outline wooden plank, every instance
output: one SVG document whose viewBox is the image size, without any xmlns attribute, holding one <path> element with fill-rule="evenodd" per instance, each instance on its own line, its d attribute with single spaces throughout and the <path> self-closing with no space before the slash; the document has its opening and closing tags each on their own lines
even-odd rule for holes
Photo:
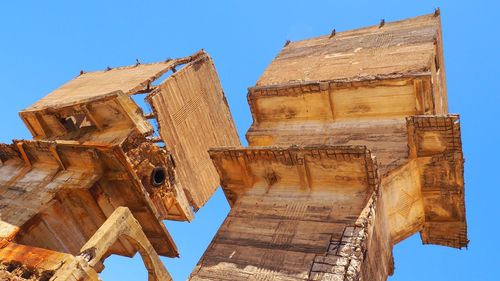
<svg viewBox="0 0 500 281">
<path fill-rule="evenodd" d="M 173 153 L 176 160 L 178 179 L 195 209 L 201 208 L 211 196 L 219 184 L 219 179 L 216 172 L 211 163 L 207 151 L 210 147 L 225 146 L 239 146 L 238 136 L 218 78 L 212 60 L 206 55 L 190 63 L 167 79 L 164 83 L 160 85 L 160 90 L 149 95 L 148 99 L 158 120 L 161 138 L 167 143 L 167 148 Z"/>
</svg>

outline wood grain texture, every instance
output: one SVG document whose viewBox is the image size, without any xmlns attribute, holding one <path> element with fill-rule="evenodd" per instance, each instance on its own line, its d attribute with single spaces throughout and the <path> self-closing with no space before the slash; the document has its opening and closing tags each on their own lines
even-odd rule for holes
<svg viewBox="0 0 500 281">
<path fill-rule="evenodd" d="M 329 255 L 340 257 L 340 253 L 333 253 L 329 245 L 348 239 L 349 234 L 342 235 L 349 227 L 359 225 L 363 230 L 373 206 L 373 199 L 378 189 L 378 179 L 376 165 L 367 149 L 362 146 L 319 146 L 283 148 L 273 147 L 260 148 L 216 149 L 209 151 L 222 178 L 222 186 L 233 207 L 230 213 L 192 275 L 190 280 L 316 280 L 319 261 L 312 271 L 314 262 Z M 346 248 L 357 246 L 343 243 Z M 346 257 L 347 264 L 351 264 L 351 258 Z M 357 262 L 353 258 L 352 266 Z M 357 260 L 364 259 L 360 255 Z"/>
<path fill-rule="evenodd" d="M 154 272 L 153 263 L 159 264 L 158 255 L 178 257 L 178 250 L 161 220 L 191 221 L 194 217 L 194 210 L 202 206 L 211 196 L 220 181 L 206 150 L 211 146 L 239 145 L 239 140 L 212 61 L 203 50 L 188 57 L 151 64 L 142 64 L 81 74 L 19 114 L 35 139 L 31 141 L 22 140 L 0 145 L 0 239 L 4 242 L 34 248 L 46 249 L 56 253 L 65 253 L 73 256 L 55 280 L 97 280 L 97 273 L 103 269 L 102 261 L 92 265 L 95 271 L 91 271 L 79 255 L 81 247 L 86 243 L 99 241 L 109 236 L 113 229 L 118 230 L 124 225 L 119 219 L 108 220 L 119 210 L 126 207 L 134 218 L 123 227 L 141 236 L 139 240 L 130 239 L 128 232 L 113 238 L 113 242 L 103 246 L 102 259 L 114 254 L 132 257 L 138 251 L 147 256 L 146 264 L 152 280 L 166 280 L 168 273 Z M 154 105 L 155 112 L 148 114 L 136 104 L 131 95 L 152 94 L 163 99 Z M 170 70 L 175 73 L 158 86 L 152 84 Z M 7 270 L 8 277 L 26 274 L 24 269 L 13 275 Z M 148 120 L 156 118 L 159 128 L 155 128 Z M 166 147 L 155 143 L 168 141 Z M 159 129 L 160 137 L 155 137 L 155 129 Z M 39 273 L 32 278 L 43 278 Z M 0 255 L 0 263 L 6 258 Z M 170 124 L 166 119 L 176 121 Z M 224 132 L 216 135 L 217 130 Z"/>
<path fill-rule="evenodd" d="M 158 90 L 150 94 L 147 98 L 152 107 L 159 124 L 159 132 L 167 147 L 178 161 L 176 169 L 179 180 L 182 184 L 187 196 L 195 210 L 203 206 L 215 191 L 219 184 L 219 177 L 212 164 L 207 151 L 210 147 L 219 146 L 239 146 L 240 142 L 221 86 L 213 62 L 207 54 L 201 56 L 196 60 L 191 62 L 164 81 L 160 86 Z"/>
<path fill-rule="evenodd" d="M 249 88 L 247 96 L 254 122 L 246 135 L 250 149 L 214 149 L 211 154 L 222 180 L 224 191 L 233 208 L 192 275 L 191 280 L 384 280 L 394 271 L 392 256 L 393 245 L 420 231 L 423 242 L 459 248 L 468 246 L 464 202 L 463 163 L 458 116 L 448 114 L 439 14 L 436 14 L 289 43 L 285 46 L 253 87 Z M 348 156 L 342 164 L 330 163 L 322 153 L 314 153 L 301 164 L 295 158 L 298 147 L 330 147 L 364 145 L 371 151 L 380 172 L 380 188 L 366 198 L 357 192 L 361 171 Z"/>
</svg>

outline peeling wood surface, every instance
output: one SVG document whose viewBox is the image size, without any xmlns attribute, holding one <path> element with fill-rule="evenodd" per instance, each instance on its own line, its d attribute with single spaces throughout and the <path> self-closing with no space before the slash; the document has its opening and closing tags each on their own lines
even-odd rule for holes
<svg viewBox="0 0 500 281">
<path fill-rule="evenodd" d="M 466 247 L 468 243 L 465 208 L 464 179 L 464 161 L 462 149 L 459 118 L 456 114 L 448 117 L 418 116 L 407 118 L 409 133 L 412 138 L 410 150 L 416 154 L 421 166 L 421 189 L 425 214 L 425 221 L 421 234 L 423 243 L 434 244 L 458 248 Z"/>
</svg>

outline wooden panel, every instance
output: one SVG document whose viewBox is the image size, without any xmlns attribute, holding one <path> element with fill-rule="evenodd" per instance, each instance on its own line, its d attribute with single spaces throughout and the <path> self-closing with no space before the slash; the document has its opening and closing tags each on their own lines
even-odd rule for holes
<svg viewBox="0 0 500 281">
<path fill-rule="evenodd" d="M 382 195 L 385 206 L 387 222 L 387 229 L 391 236 L 391 242 L 397 243 L 409 237 L 415 233 L 421 230 L 425 220 L 425 213 L 421 190 L 420 169 L 417 162 L 411 162 L 396 169 L 386 176 L 382 178 Z"/>
<path fill-rule="evenodd" d="M 211 163 L 207 151 L 210 147 L 227 146 L 239 146 L 239 139 L 235 128 L 218 78 L 212 61 L 207 55 L 198 60 L 190 63 L 170 77 L 160 86 L 160 90 L 151 94 L 148 99 L 152 106 L 158 121 L 161 137 L 166 142 L 167 148 L 175 155 L 178 179 L 195 209 L 201 208 L 211 196 L 219 184 L 219 179 L 216 172 Z"/>
<path fill-rule="evenodd" d="M 422 157 L 435 155 L 447 152 L 457 151 L 461 151 L 461 136 L 460 132 L 459 119 L 457 115 L 448 115 L 444 116 L 417 116 L 407 118 L 407 122 L 409 138 L 409 144 L 412 157 Z"/>
<path fill-rule="evenodd" d="M 47 167 L 41 167 L 37 169 L 18 169 L 18 172 L 7 182 L 3 183 L 0 187 L 0 210 L 2 217 L 3 224 L 10 226 L 12 233 L 5 233 L 5 228 L 2 232 L 2 238 L 8 238 L 32 218 L 54 197 L 54 190 L 46 187 L 53 187 L 56 185 L 61 185 L 65 182 L 71 180 L 71 177 L 64 178 L 56 176 L 59 169 L 57 166 Z M 8 166 L 3 166 L 6 170 L 8 170 Z"/>
<path fill-rule="evenodd" d="M 176 64 L 176 60 L 171 60 L 166 62 L 123 67 L 102 71 L 88 72 L 80 75 L 62 86 L 26 109 L 26 111 L 32 111 L 44 109 L 50 107 L 54 109 L 60 107 L 72 105 L 78 103 L 87 102 L 96 98 L 100 98 L 117 91 L 121 91 L 127 94 L 134 93 L 135 90 L 139 90 L 147 87 L 150 83 L 169 70 Z"/>
<path fill-rule="evenodd" d="M 436 37 L 440 36 L 440 18 L 433 15 L 428 15 L 402 21 L 387 23 L 382 27 L 374 26 L 343 32 L 337 32 L 333 37 L 328 35 L 290 43 L 278 55 L 257 82 L 257 86 L 282 84 L 309 81 L 342 80 L 357 80 L 361 78 L 379 77 L 419 73 L 426 72 L 430 73 L 431 63 L 434 59 L 436 50 L 435 43 Z"/>
<path fill-rule="evenodd" d="M 223 189 L 227 196 L 237 196 L 230 201 L 236 201 L 238 195 L 246 193 L 251 186 L 254 191 L 268 190 L 272 187 L 273 192 L 287 192 L 288 188 L 298 188 L 306 193 L 311 190 L 315 190 L 319 194 L 329 194 L 334 188 L 338 194 L 349 193 L 365 193 L 374 188 L 376 184 L 373 179 L 377 176 L 372 174 L 367 178 L 367 171 L 375 164 L 371 158 L 370 153 L 364 146 L 320 146 L 279 148 L 275 147 L 247 148 L 248 149 L 236 148 L 231 149 L 225 148 L 211 149 L 210 153 L 224 184 Z"/>
<path fill-rule="evenodd" d="M 329 103 L 329 98 L 328 91 L 323 92 L 319 92 L 303 94 L 298 96 L 286 96 L 264 97 L 256 100 L 255 105 L 259 113 L 258 116 L 258 122 L 288 120 L 298 120 L 302 121 L 315 120 L 323 120 L 332 119 L 332 112 Z"/>
<path fill-rule="evenodd" d="M 44 140 L 77 140 L 81 142 L 86 142 L 116 144 L 120 144 L 132 133 L 137 132 L 141 134 L 147 135 L 152 133 L 153 128 L 143 116 L 141 108 L 127 95 L 120 91 L 116 91 L 108 95 L 104 98 L 100 97 L 96 97 L 91 103 L 82 102 L 72 106 L 63 107 L 46 111 L 42 110 L 34 113 L 30 111 L 21 112 L 20 115 L 31 130 L 35 139 Z"/>
<path fill-rule="evenodd" d="M 382 194 L 373 204 L 375 217 L 371 218 L 373 223 L 367 228 L 366 250 L 364 260 L 361 271 L 363 277 L 362 280 L 383 280 L 385 281 L 388 275 L 393 275 L 394 271 L 394 260 L 392 254 L 393 243 L 388 223 L 390 222 L 385 215 L 386 211 L 385 201 Z"/>
<path fill-rule="evenodd" d="M 404 117 L 416 114 L 416 99 L 413 85 L 395 87 L 372 87 L 349 89 L 342 89 L 334 90 L 333 95 L 333 99 L 335 119 L 377 118 L 388 117 Z"/>
</svg>

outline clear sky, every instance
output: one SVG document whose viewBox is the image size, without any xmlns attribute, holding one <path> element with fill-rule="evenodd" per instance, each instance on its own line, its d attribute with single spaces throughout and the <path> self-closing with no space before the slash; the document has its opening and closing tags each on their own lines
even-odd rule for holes
<svg viewBox="0 0 500 281">
<path fill-rule="evenodd" d="M 499 223 L 500 178 L 496 167 L 499 163 L 496 144 L 500 144 L 498 122 L 500 95 L 499 70 L 500 2 L 496 1 L 367 1 L 194 1 L 105 1 L 101 0 L 71 1 L 5 1 L 0 1 L 0 142 L 9 142 L 15 138 L 31 138 L 17 112 L 77 75 L 80 70 L 95 70 L 124 65 L 133 64 L 137 58 L 146 63 L 189 55 L 202 48 L 208 51 L 214 60 L 241 138 L 246 145 L 244 134 L 251 124 L 251 118 L 246 98 L 247 87 L 252 86 L 287 40 L 296 40 L 327 34 L 334 28 L 338 31 L 376 24 L 384 17 L 387 22 L 433 12 L 434 8 L 440 6 L 443 23 L 445 62 L 447 78 L 450 112 L 461 114 L 462 135 L 465 158 L 466 204 L 470 243 L 467 251 L 435 246 L 423 246 L 417 234 L 394 247 L 395 275 L 389 280 L 498 280 L 500 243 L 496 236 L 500 230 Z M 191 271 L 229 210 L 220 189 L 213 198 L 199 213 L 193 223 L 166 223 L 180 250 L 181 259 L 162 259 L 175 280 L 185 280 Z M 102 276 L 103 280 L 148 280 L 141 259 L 137 255 L 134 259 L 113 257 L 106 261 Z"/>
</svg>

